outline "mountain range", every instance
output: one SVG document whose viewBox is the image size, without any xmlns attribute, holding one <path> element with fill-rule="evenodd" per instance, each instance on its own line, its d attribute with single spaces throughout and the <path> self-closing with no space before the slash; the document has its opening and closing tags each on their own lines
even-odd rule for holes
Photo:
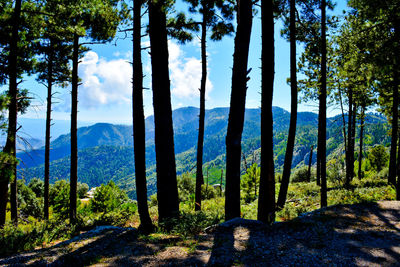
<svg viewBox="0 0 400 267">
<path fill-rule="evenodd" d="M 135 198 L 134 166 L 133 149 L 133 133 L 132 126 L 103 123 L 98 123 L 93 125 L 78 128 L 78 177 L 80 182 L 87 183 L 91 188 L 112 180 L 127 191 L 130 197 Z M 225 165 L 225 141 L 229 112 L 229 108 L 216 108 L 206 111 L 205 122 L 204 157 L 204 173 L 209 172 L 209 183 L 219 182 L 221 170 Z M 189 172 L 193 174 L 196 163 L 196 151 L 199 108 L 188 107 L 173 110 L 174 140 L 177 168 L 177 173 Z M 298 112 L 296 140 L 292 167 L 295 168 L 308 163 L 310 147 L 317 144 L 317 135 L 318 115 L 310 112 Z M 242 150 L 247 162 L 259 162 L 260 140 L 260 109 L 246 109 L 244 129 L 242 139 Z M 51 144 L 51 152 L 50 177 L 51 183 L 59 179 L 69 179 L 70 134 L 58 136 Z M 273 107 L 274 128 L 274 144 L 275 166 L 278 172 L 282 170 L 290 117 L 290 113 L 280 107 Z M 20 161 L 18 176 L 28 181 L 34 177 L 43 178 L 44 168 L 44 147 L 18 154 Z M 375 144 L 390 144 L 390 138 L 387 134 L 388 128 L 386 119 L 382 115 L 369 113 L 366 118 L 365 139 L 366 146 L 371 146 Z M 146 158 L 149 194 L 156 193 L 155 168 L 154 121 L 153 115 L 146 118 Z M 327 156 L 339 152 L 343 149 L 342 122 L 341 115 L 327 119 Z"/>
</svg>

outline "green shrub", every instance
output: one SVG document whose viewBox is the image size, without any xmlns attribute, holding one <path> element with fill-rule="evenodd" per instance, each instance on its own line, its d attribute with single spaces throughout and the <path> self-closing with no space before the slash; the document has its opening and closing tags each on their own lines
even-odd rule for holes
<svg viewBox="0 0 400 267">
<path fill-rule="evenodd" d="M 127 210 L 122 209 L 120 210 L 116 210 L 106 213 L 104 213 L 100 216 L 95 219 L 93 224 L 96 226 L 101 225 L 108 225 L 121 226 L 119 227 L 125 226 L 126 222 L 135 214 Z"/>
<path fill-rule="evenodd" d="M 183 173 L 182 175 L 178 176 L 177 181 L 178 190 L 179 196 L 179 200 L 182 201 L 187 201 L 191 199 L 191 195 L 194 195 L 195 191 L 195 181 L 192 177 L 191 178 L 189 173 Z"/>
<path fill-rule="evenodd" d="M 257 195 L 257 193 L 259 186 L 260 173 L 260 169 L 256 163 L 254 163 L 250 168 L 246 170 L 246 174 L 244 174 L 241 178 L 241 185 L 242 195 L 245 202 L 245 203 L 249 203 L 255 200 Z"/>
<path fill-rule="evenodd" d="M 379 172 L 386 166 L 389 159 L 389 156 L 384 146 L 380 145 L 376 145 L 370 149 L 368 155 L 368 159 L 370 163 L 372 168 Z"/>
<path fill-rule="evenodd" d="M 157 194 L 154 194 L 150 196 L 149 206 L 152 207 L 156 207 L 158 204 Z"/>
<path fill-rule="evenodd" d="M 128 201 L 129 199 L 125 191 L 121 190 L 112 180 L 106 185 L 103 184 L 95 190 L 93 198 L 90 201 L 90 206 L 93 212 L 102 212 L 106 213 L 115 210 Z"/>
<path fill-rule="evenodd" d="M 307 182 L 308 180 L 308 167 L 306 166 L 304 166 L 298 169 L 293 173 L 291 181 L 294 183 L 303 182 Z"/>
<path fill-rule="evenodd" d="M 0 257 L 6 256 L 27 250 L 31 250 L 40 245 L 51 242 L 54 240 L 60 240 L 69 239 L 75 231 L 63 221 L 55 220 L 49 220 L 51 221 L 32 224 L 15 226 L 10 223 L 6 224 L 3 229 L 0 229 Z"/>
<path fill-rule="evenodd" d="M 389 169 L 390 168 L 386 167 L 384 168 L 380 171 L 377 174 L 377 179 L 383 179 L 387 180 L 389 176 Z"/>
<path fill-rule="evenodd" d="M 82 183 L 78 182 L 77 187 L 77 192 L 78 198 L 83 199 L 81 198 L 85 198 L 85 196 L 89 189 L 89 187 L 86 183 Z"/>
<path fill-rule="evenodd" d="M 202 200 L 211 199 L 216 197 L 220 195 L 220 189 L 215 188 L 211 185 L 202 184 Z"/>
<path fill-rule="evenodd" d="M 343 185 L 345 181 L 345 172 L 344 167 L 341 162 L 341 161 L 336 159 L 332 159 L 327 162 L 327 180 L 331 182 L 336 185 Z"/>
<path fill-rule="evenodd" d="M 174 234 L 178 234 L 185 237 L 190 236 L 196 236 L 207 227 L 216 224 L 220 223 L 221 219 L 218 215 L 216 216 L 213 214 L 205 213 L 201 211 L 197 212 L 191 212 L 185 212 L 181 214 L 178 218 L 174 218 L 166 220 L 158 225 L 162 231 L 166 229 L 170 232 Z"/>
<path fill-rule="evenodd" d="M 35 194 L 30 187 L 29 187 L 25 185 L 23 180 L 17 180 L 17 191 L 18 205 L 20 212 L 21 216 L 25 217 L 26 218 L 30 216 L 34 217 L 35 218 L 39 218 L 42 216 L 43 210 L 43 203 L 42 199 L 38 199 Z"/>
<path fill-rule="evenodd" d="M 57 181 L 51 189 L 49 195 L 49 202 L 52 203 L 53 207 L 53 211 L 60 219 L 64 219 L 68 218 L 69 214 L 70 196 L 70 188 L 69 183 L 68 183 L 64 180 L 59 180 L 61 181 Z"/>
<path fill-rule="evenodd" d="M 50 185 L 49 192 L 49 203 L 50 205 L 54 205 L 55 203 L 55 201 L 54 201 L 57 195 L 62 191 L 64 191 L 68 189 L 69 191 L 69 183 L 65 180 L 59 180 L 54 183 L 55 184 Z"/>
<path fill-rule="evenodd" d="M 37 178 L 34 178 L 29 182 L 28 187 L 37 195 L 35 196 L 39 198 L 43 197 L 44 193 L 44 182 L 41 180 Z"/>
</svg>

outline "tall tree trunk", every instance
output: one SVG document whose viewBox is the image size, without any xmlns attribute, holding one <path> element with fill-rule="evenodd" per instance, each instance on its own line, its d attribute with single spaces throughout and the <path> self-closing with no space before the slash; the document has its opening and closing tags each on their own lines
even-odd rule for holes
<svg viewBox="0 0 400 267">
<path fill-rule="evenodd" d="M 314 146 L 312 145 L 310 150 L 310 154 L 308 167 L 307 176 L 307 181 L 310 182 L 311 180 L 311 170 L 312 162 L 313 150 Z"/>
<path fill-rule="evenodd" d="M 207 18 L 205 12 L 203 11 L 202 33 L 201 36 L 201 47 L 202 69 L 202 73 L 200 89 L 200 104 L 199 125 L 199 129 L 197 147 L 197 159 L 196 178 L 195 201 L 195 210 L 201 210 L 201 186 L 204 182 L 203 173 L 203 151 L 204 133 L 205 109 L 205 93 L 206 89 L 207 69 L 206 41 L 207 35 Z"/>
<path fill-rule="evenodd" d="M 133 118 L 133 130 L 134 136 L 133 140 L 134 144 L 135 168 L 136 193 L 137 197 L 138 209 L 140 220 L 140 224 L 139 229 L 147 233 L 151 232 L 154 228 L 148 211 L 147 192 L 145 152 L 145 119 L 143 107 L 143 74 L 141 52 L 141 14 L 142 0 L 134 0 L 133 15 L 133 87 L 132 96 Z"/>
<path fill-rule="evenodd" d="M 400 86 L 400 82 L 399 78 L 400 72 L 400 57 L 399 53 L 396 53 L 395 61 L 394 82 L 393 105 L 393 120 L 397 124 L 391 128 L 397 130 L 396 132 L 399 139 L 398 141 L 399 147 L 400 145 L 400 137 L 398 125 L 399 93 L 398 93 Z M 391 167 L 396 170 L 391 172 L 389 167 L 389 180 L 392 174 L 394 178 L 393 181 L 396 185 L 396 200 L 400 200 L 400 146 L 398 150 L 397 162 L 397 166 Z M 398 49 L 400 45 L 400 18 L 397 16 L 395 23 L 395 36 L 397 44 Z M 390 159 L 390 164 L 392 164 L 392 149 L 393 150 L 396 150 L 396 143 L 393 148 L 393 129 L 392 131 L 392 143 Z M 396 182 L 396 176 L 398 176 L 397 183 Z M 397 160 L 393 160 L 395 162 Z"/>
<path fill-rule="evenodd" d="M 50 155 L 50 143 L 51 135 L 50 137 L 51 120 L 52 96 L 53 74 L 53 65 L 54 61 L 53 50 L 53 43 L 51 39 L 49 46 L 47 68 L 48 66 L 47 89 L 47 99 L 46 122 L 45 145 L 45 162 L 44 185 L 44 219 L 47 220 L 49 219 L 49 177 Z"/>
<path fill-rule="evenodd" d="M 343 139 L 344 141 L 345 153 L 347 153 L 347 141 L 346 128 L 346 124 L 344 110 L 342 96 L 342 92 L 339 83 L 339 97 L 341 112 L 342 117 L 342 121 Z"/>
<path fill-rule="evenodd" d="M 70 223 L 73 224 L 76 222 L 77 200 L 77 182 L 78 178 L 77 171 L 78 156 L 77 137 L 77 118 L 78 96 L 78 71 L 79 49 L 79 36 L 75 32 L 73 39 L 73 51 L 72 66 L 73 64 L 72 73 L 71 108 L 71 153 L 70 186 L 70 208 L 69 213 Z"/>
<path fill-rule="evenodd" d="M 397 165 L 397 175 L 396 192 L 396 200 L 400 200 L 400 147 L 398 148 Z M 399 138 L 398 142 L 400 146 L 400 136 L 399 134 Z"/>
<path fill-rule="evenodd" d="M 222 197 L 222 192 L 223 178 L 223 168 L 221 171 L 220 186 L 220 197 Z"/>
<path fill-rule="evenodd" d="M 149 3 L 149 30 L 151 49 L 152 80 L 155 134 L 156 161 L 157 179 L 157 191 L 159 218 L 162 221 L 179 215 L 179 203 L 176 174 L 176 167 L 174 149 L 174 138 L 171 103 L 168 58 L 168 49 L 166 25 L 165 1 L 159 1 L 151 0 Z"/>
<path fill-rule="evenodd" d="M 275 179 L 274 168 L 273 145 L 273 116 L 272 111 L 273 89 L 275 68 L 274 63 L 275 52 L 274 49 L 274 31 L 273 0 L 262 0 L 261 5 L 262 29 L 262 53 L 261 57 L 262 71 L 261 108 L 261 167 L 259 193 L 257 219 L 266 223 L 271 223 L 275 221 Z"/>
<path fill-rule="evenodd" d="M 398 118 L 399 96 L 398 90 L 399 86 L 399 80 L 397 68 L 396 67 L 394 71 L 393 84 L 393 91 L 392 114 L 392 126 L 391 147 L 390 151 L 389 172 L 388 183 L 394 185 L 396 184 L 397 168 L 396 163 L 397 165 L 397 159 L 396 161 L 397 153 L 396 154 L 397 150 L 398 128 Z M 400 63 L 399 65 L 396 61 L 396 66 L 400 66 Z"/>
<path fill-rule="evenodd" d="M 320 155 L 320 161 L 321 189 L 321 207 L 327 207 L 327 192 L 326 169 L 326 112 L 327 104 L 326 106 L 327 90 L 327 62 L 326 39 L 326 0 L 322 0 L 321 7 L 321 47 L 321 83 L 320 104 L 320 108 L 319 106 L 321 116 L 319 117 L 321 129 L 318 130 L 321 132 L 321 147 L 319 147 Z"/>
<path fill-rule="evenodd" d="M 11 192 L 12 220 L 17 223 L 17 209 L 16 188 L 16 142 L 17 120 L 18 107 L 17 102 L 18 90 L 17 77 L 17 65 L 18 51 L 19 31 L 22 0 L 17 0 L 14 8 L 12 33 L 10 42 L 9 63 L 9 89 L 8 96 L 10 99 L 8 121 L 8 127 L 6 145 L 2 151 L 12 158 L 2 163 L 0 181 L 0 229 L 5 224 L 6 216 L 6 208 L 8 197 L 8 185 L 11 180 L 15 185 L 12 185 Z"/>
<path fill-rule="evenodd" d="M 353 90 L 351 86 L 349 87 L 348 102 L 349 100 L 348 122 L 347 120 L 348 128 L 347 135 L 348 133 L 347 139 L 346 162 L 346 175 L 345 186 L 348 190 L 350 187 L 351 177 L 353 172 L 351 166 L 351 154 L 352 134 L 352 128 L 353 108 Z"/>
<path fill-rule="evenodd" d="M 351 169 L 350 176 L 350 181 L 352 181 L 354 177 L 354 171 L 355 153 L 355 142 L 356 126 L 357 108 L 357 104 L 358 103 L 354 102 L 353 109 L 352 125 L 351 140 L 351 144 L 350 159 L 351 157 L 350 164 L 350 171 Z"/>
<path fill-rule="evenodd" d="M 362 167 L 363 149 L 363 144 L 364 126 L 365 106 L 364 104 L 361 108 L 361 112 L 360 129 L 360 135 L 359 148 L 358 163 L 359 161 L 358 172 L 358 177 L 361 181 L 362 177 Z"/>
<path fill-rule="evenodd" d="M 318 130 L 318 138 L 317 145 L 318 143 L 317 150 L 317 159 L 316 166 L 317 164 L 316 175 L 316 183 L 319 187 L 321 183 L 321 174 L 320 157 L 320 152 L 319 148 L 321 145 L 320 141 L 321 137 L 320 138 L 320 133 Z M 321 129 L 320 122 L 318 124 L 318 128 Z M 319 117 L 321 117 L 321 112 L 319 112 Z"/>
<path fill-rule="evenodd" d="M 240 206 L 240 178 L 241 156 L 241 141 L 244 122 L 245 105 L 247 86 L 247 73 L 248 58 L 252 21 L 252 0 L 238 0 L 237 23 L 237 31 L 235 39 L 235 48 L 233 58 L 232 87 L 230 108 L 226 141 L 226 181 L 225 204 L 225 219 L 229 220 L 236 217 L 240 217 L 241 213 Z"/>
<path fill-rule="evenodd" d="M 282 182 L 280 188 L 279 195 L 277 203 L 277 208 L 282 209 L 285 205 L 290 178 L 292 163 L 293 153 L 295 142 L 296 131 L 297 115 L 297 96 L 298 92 L 297 85 L 296 53 L 296 25 L 295 0 L 291 0 L 290 3 L 290 64 L 291 80 L 291 110 L 290 123 L 287 144 L 285 155 L 284 165 L 282 177 Z"/>
</svg>

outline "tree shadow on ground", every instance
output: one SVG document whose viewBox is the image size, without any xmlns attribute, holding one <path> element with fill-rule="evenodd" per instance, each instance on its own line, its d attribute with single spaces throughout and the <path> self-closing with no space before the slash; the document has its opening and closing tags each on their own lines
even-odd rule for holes
<svg viewBox="0 0 400 267">
<path fill-rule="evenodd" d="M 217 229 L 214 235 L 214 244 L 209 262 L 209 266 L 229 266 L 234 265 L 257 266 L 325 266 L 329 265 L 350 266 L 398 266 L 400 259 L 400 209 L 382 208 L 376 203 L 348 205 L 342 205 L 331 207 L 289 222 L 279 223 L 261 228 L 241 223 L 228 229 Z M 237 238 L 233 233 L 239 228 L 247 232 L 248 240 L 243 240 L 245 249 L 238 249 L 236 245 Z"/>
<path fill-rule="evenodd" d="M 174 237 L 156 241 L 148 239 L 140 239 L 137 230 L 122 228 L 110 228 L 96 235 L 81 236 L 80 241 L 76 243 L 72 240 L 47 249 L 42 249 L 11 258 L 0 260 L 0 265 L 23 266 L 27 265 L 38 266 L 84 266 L 94 264 L 118 266 L 141 266 L 145 265 L 158 266 L 230 266 L 234 265 L 255 266 L 386 266 L 397 266 L 400 261 L 400 204 L 384 206 L 374 203 L 333 206 L 310 213 L 288 222 L 276 223 L 271 226 L 267 226 L 257 221 L 246 220 L 238 218 L 224 223 L 212 229 L 212 233 L 207 235 L 207 242 L 203 243 L 197 242 L 193 251 L 187 252 L 188 247 L 179 246 L 179 240 Z"/>
</svg>

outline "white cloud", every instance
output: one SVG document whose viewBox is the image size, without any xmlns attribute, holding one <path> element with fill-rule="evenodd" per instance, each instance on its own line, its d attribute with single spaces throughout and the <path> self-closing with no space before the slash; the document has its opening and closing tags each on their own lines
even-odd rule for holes
<svg viewBox="0 0 400 267">
<path fill-rule="evenodd" d="M 168 44 L 169 52 L 169 63 L 172 87 L 172 94 L 177 97 L 182 98 L 191 98 L 199 96 L 199 92 L 201 76 L 201 60 L 194 57 L 186 57 L 180 47 L 175 43 L 170 40 Z M 208 93 L 212 90 L 213 86 L 209 79 L 207 79 L 206 86 L 206 98 L 208 98 Z"/>
<path fill-rule="evenodd" d="M 96 52 L 90 51 L 85 54 L 79 67 L 79 75 L 82 80 L 82 84 L 79 89 L 79 97 L 80 105 L 85 108 L 93 108 L 103 104 L 111 104 L 126 103 L 130 101 L 131 93 L 131 85 L 132 69 L 127 59 L 121 59 L 123 58 L 108 61 L 98 56 Z"/>
</svg>

